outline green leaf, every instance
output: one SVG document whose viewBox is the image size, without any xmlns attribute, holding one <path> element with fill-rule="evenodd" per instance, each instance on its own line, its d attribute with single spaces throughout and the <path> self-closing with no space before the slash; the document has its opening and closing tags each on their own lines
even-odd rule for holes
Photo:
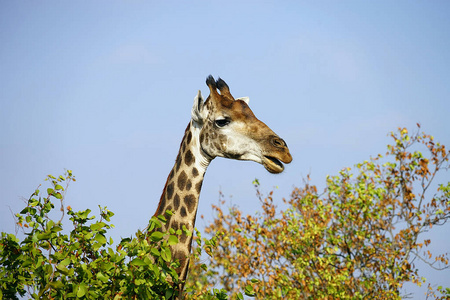
<svg viewBox="0 0 450 300">
<path fill-rule="evenodd" d="M 93 231 L 97 231 L 99 229 L 103 228 L 106 224 L 103 222 L 97 222 L 95 223 L 90 225 L 90 229 Z"/>
<path fill-rule="evenodd" d="M 171 299 L 171 297 L 173 294 L 173 290 L 171 289 L 167 289 L 165 293 L 165 299 Z"/>
<path fill-rule="evenodd" d="M 178 243 L 179 242 L 177 236 L 174 235 L 170 235 L 168 240 L 168 244 L 170 245 L 174 245 Z"/>
<path fill-rule="evenodd" d="M 95 240 L 103 245 L 104 244 L 106 244 L 106 237 L 103 235 L 99 233 L 99 235 L 98 233 L 95 237 Z"/>
<path fill-rule="evenodd" d="M 50 232 L 46 232 L 42 233 L 37 233 L 36 236 L 37 240 L 48 240 L 50 238 L 51 234 Z"/>
<path fill-rule="evenodd" d="M 130 263 L 131 265 L 138 266 L 144 266 L 147 264 L 144 261 L 138 258 L 133 259 Z"/>
<path fill-rule="evenodd" d="M 245 295 L 252 297 L 256 296 L 255 295 L 255 293 L 253 287 L 251 285 L 247 285 L 245 288 L 244 293 L 245 291 Z"/>
<path fill-rule="evenodd" d="M 61 289 L 65 286 L 64 285 L 61 281 L 57 280 L 59 281 L 53 281 L 49 283 L 50 286 L 55 289 Z"/>
<path fill-rule="evenodd" d="M 29 206 L 34 207 L 38 205 L 39 204 L 39 200 L 33 198 L 29 200 L 28 203 Z"/>
<path fill-rule="evenodd" d="M 62 274 L 67 275 L 68 275 L 70 271 L 65 267 L 57 267 L 59 266 L 56 267 Z"/>
<path fill-rule="evenodd" d="M 98 279 L 104 283 L 108 282 L 109 278 L 109 277 L 104 275 L 102 272 L 99 272 L 96 274 L 97 278 Z"/>
<path fill-rule="evenodd" d="M 65 259 L 59 263 L 56 267 L 59 268 L 67 266 L 70 262 L 70 258 L 67 258 Z"/>
<path fill-rule="evenodd" d="M 63 190 L 63 187 L 61 185 L 57 184 L 57 186 L 56 184 L 54 188 L 56 189 L 54 190 Z"/>
<path fill-rule="evenodd" d="M 163 238 L 164 234 L 164 233 L 158 231 L 151 233 L 150 239 L 155 242 L 157 242 L 161 240 Z"/>
<path fill-rule="evenodd" d="M 49 220 L 46 225 L 46 230 L 51 230 L 54 225 L 54 221 L 53 220 Z"/>
<path fill-rule="evenodd" d="M 86 294 L 87 290 L 87 288 L 85 284 L 86 283 L 81 283 L 77 288 L 77 297 L 81 298 L 82 297 Z"/>
<path fill-rule="evenodd" d="M 169 247 L 161 249 L 161 257 L 167 262 L 169 262 L 171 259 L 171 252 Z"/>
<path fill-rule="evenodd" d="M 151 251 L 150 251 L 152 255 L 159 257 L 160 255 L 160 253 L 158 249 L 156 248 L 151 248 Z"/>
<path fill-rule="evenodd" d="M 167 221 L 167 220 L 164 215 L 158 215 L 157 218 L 163 222 L 166 223 Z"/>
</svg>

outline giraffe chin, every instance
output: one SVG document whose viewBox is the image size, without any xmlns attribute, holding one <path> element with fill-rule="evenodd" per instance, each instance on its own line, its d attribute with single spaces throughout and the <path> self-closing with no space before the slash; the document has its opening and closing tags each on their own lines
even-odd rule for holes
<svg viewBox="0 0 450 300">
<path fill-rule="evenodd" d="M 269 156 L 264 156 L 262 162 L 263 165 L 268 172 L 275 174 L 283 172 L 284 168 L 283 164 L 277 159 L 273 157 Z"/>
</svg>

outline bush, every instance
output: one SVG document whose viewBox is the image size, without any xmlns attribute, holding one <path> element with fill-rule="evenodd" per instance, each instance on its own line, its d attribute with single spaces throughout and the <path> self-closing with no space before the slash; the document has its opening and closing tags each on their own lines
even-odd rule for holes
<svg viewBox="0 0 450 300">
<path fill-rule="evenodd" d="M 148 234 L 139 231 L 134 238 L 123 238 L 115 248 L 112 239 L 107 237 L 107 230 L 113 227 L 109 220 L 114 214 L 105 207 L 100 207 L 100 218 L 97 222 L 89 209 L 76 212 L 69 207 L 63 208 L 64 194 L 70 182 L 76 180 L 70 170 L 63 176 L 56 177 L 49 175 L 47 179 L 51 185 L 46 192 L 46 196 L 42 197 L 39 188 L 32 194 L 25 208 L 17 215 L 17 223 L 24 233 L 23 241 L 14 235 L 2 232 L 0 243 L 0 298 L 17 299 L 27 294 L 33 299 L 148 299 L 174 299 L 178 294 L 178 277 L 175 270 L 179 263 L 171 258 L 170 246 L 176 244 L 182 231 L 175 232 L 172 228 L 169 232 L 156 231 L 166 220 L 165 216 L 154 217 L 149 221 Z M 62 220 L 66 212 L 73 225 L 73 230 L 66 235 L 63 231 Z M 218 290 L 211 292 L 205 291 L 204 296 L 210 299 L 226 299 L 226 294 Z M 56 222 L 48 216 L 54 212 L 54 202 L 61 204 L 61 218 Z M 66 187 L 61 186 L 66 182 Z M 166 214 L 172 214 L 168 210 Z"/>
</svg>

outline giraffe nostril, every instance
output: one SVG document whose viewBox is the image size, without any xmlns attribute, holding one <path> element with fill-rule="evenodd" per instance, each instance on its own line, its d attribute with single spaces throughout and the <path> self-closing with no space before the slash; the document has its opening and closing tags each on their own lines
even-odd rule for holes
<svg viewBox="0 0 450 300">
<path fill-rule="evenodd" d="M 278 137 L 273 137 L 271 141 L 273 146 L 278 147 L 286 147 L 286 144 L 284 140 Z"/>
</svg>

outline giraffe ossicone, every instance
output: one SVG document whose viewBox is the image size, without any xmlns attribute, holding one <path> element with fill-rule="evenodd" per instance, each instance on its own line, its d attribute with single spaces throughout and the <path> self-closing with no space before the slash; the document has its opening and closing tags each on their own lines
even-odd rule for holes
<svg viewBox="0 0 450 300">
<path fill-rule="evenodd" d="M 284 169 L 283 163 L 290 163 L 292 158 L 285 141 L 278 136 L 264 123 L 257 119 L 248 105 L 249 97 L 233 98 L 227 84 L 220 78 L 216 81 L 211 75 L 206 78 L 206 83 L 210 90 L 210 94 L 205 102 L 199 90 L 195 97 L 191 113 L 191 119 L 185 131 L 175 163 L 168 177 L 155 215 L 163 214 L 167 210 L 171 210 L 173 213 L 161 230 L 172 228 L 176 230 L 180 229 L 184 226 L 193 233 L 198 206 L 198 202 L 204 176 L 207 168 L 212 160 L 217 157 L 241 160 L 250 160 L 262 164 L 266 170 L 272 173 L 281 173 Z M 185 281 L 187 274 L 192 241 L 192 237 L 182 234 L 179 243 L 171 247 L 173 257 L 180 260 L 180 266 L 177 270 L 180 280 Z M 184 286 L 180 285 L 180 293 Z"/>
</svg>

